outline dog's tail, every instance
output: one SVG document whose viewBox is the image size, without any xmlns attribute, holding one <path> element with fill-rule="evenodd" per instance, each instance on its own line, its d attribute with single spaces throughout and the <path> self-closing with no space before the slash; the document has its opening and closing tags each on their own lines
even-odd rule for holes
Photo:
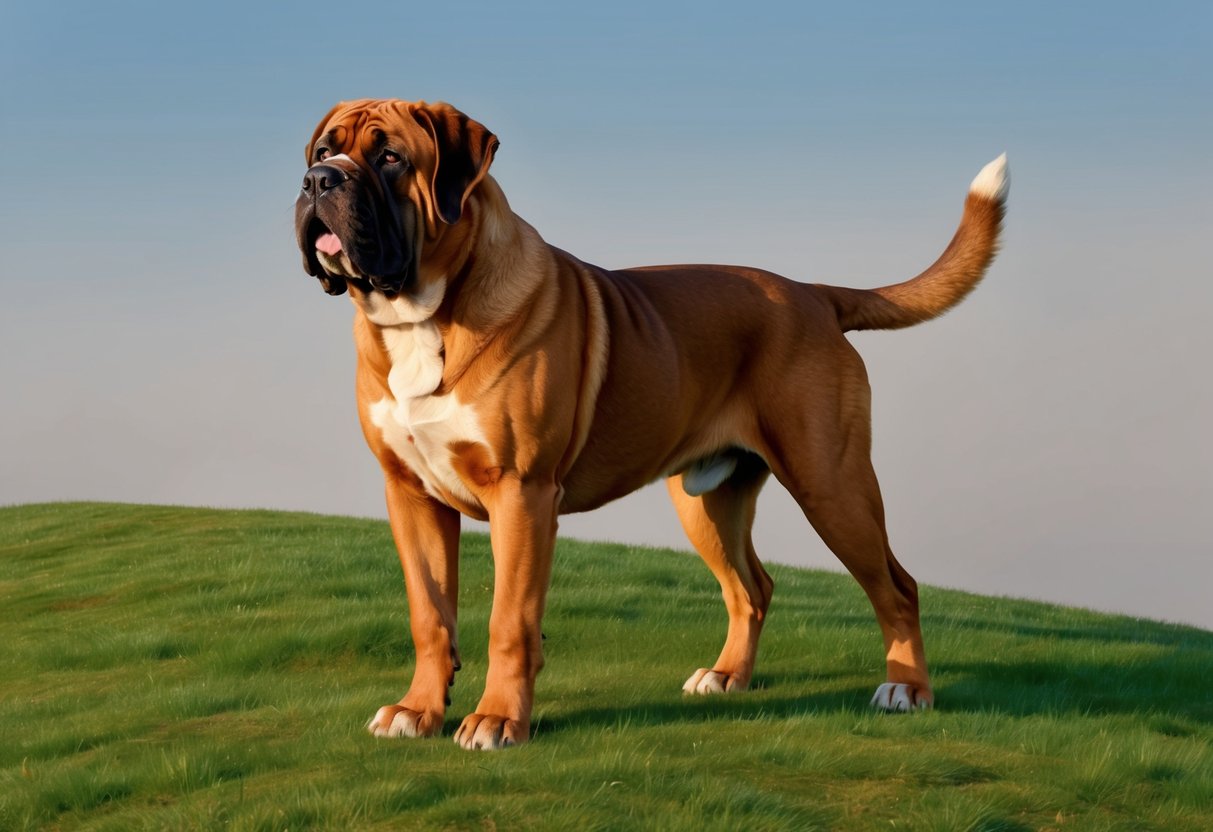
<svg viewBox="0 0 1213 832">
<path fill-rule="evenodd" d="M 903 328 L 937 317 L 958 304 L 977 286 L 997 252 L 999 232 L 1004 214 L 1009 181 L 1005 152 L 981 170 L 970 186 L 959 228 L 951 242 L 936 262 L 918 276 L 904 282 L 869 290 L 827 286 L 843 331 Z"/>
</svg>

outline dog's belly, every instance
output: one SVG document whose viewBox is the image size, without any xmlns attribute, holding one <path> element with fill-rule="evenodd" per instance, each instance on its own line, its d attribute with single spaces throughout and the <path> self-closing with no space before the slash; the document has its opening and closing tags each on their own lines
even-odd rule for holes
<svg viewBox="0 0 1213 832">
<path fill-rule="evenodd" d="M 690 496 L 698 496 L 714 490 L 731 477 L 745 458 L 756 455 L 754 437 L 741 428 L 731 414 L 736 408 L 724 407 L 725 413 L 685 426 L 654 420 L 607 432 L 602 436 L 592 433 L 581 454 L 565 478 L 561 513 L 577 513 L 592 510 L 635 491 L 655 481 L 681 473 L 686 475 L 681 486 Z"/>
</svg>

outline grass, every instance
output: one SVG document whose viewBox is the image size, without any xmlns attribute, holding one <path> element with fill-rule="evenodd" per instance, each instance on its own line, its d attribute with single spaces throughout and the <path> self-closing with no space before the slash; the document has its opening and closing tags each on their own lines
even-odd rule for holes
<svg viewBox="0 0 1213 832">
<path fill-rule="evenodd" d="M 684 698 L 679 687 L 690 671 L 713 660 L 724 637 L 725 613 L 714 580 L 694 556 L 627 546 L 560 541 L 545 625 L 547 668 L 539 679 L 532 744 L 498 753 L 464 753 L 449 740 L 457 721 L 475 705 L 483 682 L 492 566 L 486 538 L 465 536 L 459 634 L 464 661 L 442 740 L 373 740 L 362 728 L 375 709 L 403 693 L 411 663 L 402 579 L 384 522 L 298 514 L 99 504 L 56 504 L 0 508 L 0 829 L 615 829 L 1202 830 L 1213 828 L 1213 632 L 1029 602 L 923 588 L 924 622 L 940 708 L 932 713 L 888 716 L 865 707 L 883 667 L 878 629 L 860 589 L 846 576 L 774 566 L 776 590 L 753 691 L 732 697 Z"/>
</svg>

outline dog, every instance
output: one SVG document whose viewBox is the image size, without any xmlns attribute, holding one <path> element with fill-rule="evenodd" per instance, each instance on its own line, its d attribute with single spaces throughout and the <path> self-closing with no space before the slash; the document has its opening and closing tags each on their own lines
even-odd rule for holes
<svg viewBox="0 0 1213 832">
<path fill-rule="evenodd" d="M 733 692 L 747 688 L 774 584 L 755 553 L 750 532 L 759 491 L 771 473 L 795 498 L 810 524 L 865 590 L 883 633 L 888 677 L 871 700 L 876 708 L 898 711 L 932 707 L 933 699 L 920 629 L 917 585 L 888 547 L 880 490 L 870 460 L 870 390 L 864 365 L 844 332 L 905 327 L 936 317 L 959 303 L 980 281 L 996 253 L 1008 186 L 1005 154 L 983 168 L 970 186 L 958 231 L 937 262 L 912 280 L 871 290 L 799 283 L 756 268 L 688 264 L 607 271 L 550 245 L 512 209 L 489 171 L 500 142 L 490 130 L 448 104 L 369 99 L 339 103 L 320 122 L 306 148 L 307 171 L 296 204 L 296 232 L 305 270 L 332 296 L 348 292 L 355 308 L 356 398 L 362 433 L 383 470 L 390 525 L 406 581 L 415 664 L 412 682 L 400 702 L 379 708 L 367 726 L 374 736 L 422 737 L 440 734 L 459 657 L 456 627 L 460 515 L 489 521 L 495 573 L 485 689 L 474 712 L 463 719 L 453 739 L 467 749 L 495 749 L 528 741 L 535 677 L 544 664 L 541 629 L 559 515 L 593 509 L 663 477 L 688 537 L 720 583 L 729 619 L 727 638 L 716 662 L 693 673 L 682 688 L 691 695 Z"/>
</svg>

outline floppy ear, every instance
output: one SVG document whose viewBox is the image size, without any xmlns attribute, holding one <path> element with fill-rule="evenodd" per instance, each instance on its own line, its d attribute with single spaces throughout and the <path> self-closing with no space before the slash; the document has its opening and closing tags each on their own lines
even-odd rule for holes
<svg viewBox="0 0 1213 832">
<path fill-rule="evenodd" d="M 413 112 L 414 119 L 432 136 L 435 152 L 435 162 L 430 185 L 432 203 L 439 218 L 447 224 L 454 224 L 460 219 L 464 203 L 472 191 L 487 173 L 499 143 L 497 137 L 485 127 L 449 105 L 441 102 L 430 105 L 420 105 Z"/>
</svg>

